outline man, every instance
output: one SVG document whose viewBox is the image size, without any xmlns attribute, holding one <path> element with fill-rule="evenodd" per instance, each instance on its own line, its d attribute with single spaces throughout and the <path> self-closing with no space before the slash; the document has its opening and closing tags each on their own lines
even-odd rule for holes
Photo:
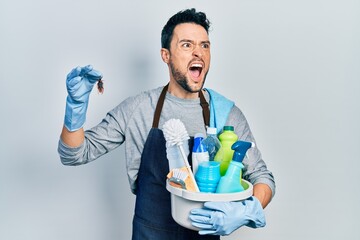
<svg viewBox="0 0 360 240">
<path fill-rule="evenodd" d="M 211 125 L 220 131 L 225 124 L 233 126 L 239 139 L 255 142 L 244 116 L 235 104 L 215 92 L 202 89 L 210 66 L 210 42 L 208 36 L 209 23 L 205 14 L 194 9 L 189 9 L 179 12 L 171 17 L 162 30 L 162 39 L 161 58 L 168 65 L 170 78 L 168 85 L 129 97 L 108 113 L 101 123 L 87 131 L 83 130 L 89 96 L 94 84 L 103 76 L 90 66 L 74 68 L 67 76 L 67 96 L 65 118 L 58 149 L 63 165 L 77 165 L 89 162 L 125 143 L 127 171 L 132 192 L 136 195 L 135 215 L 133 221 L 133 239 L 187 239 L 220 239 L 219 235 L 227 235 L 242 226 L 261 227 L 265 225 L 263 209 L 270 202 L 275 190 L 274 178 L 264 163 L 258 148 L 248 151 L 249 158 L 244 161 L 245 168 L 242 176 L 254 185 L 254 196 L 242 202 L 207 202 L 203 209 L 194 209 L 189 216 L 193 225 L 202 229 L 198 232 L 180 227 L 172 218 L 170 196 L 165 187 L 166 176 L 169 170 L 164 136 L 161 129 L 164 123 L 170 119 L 181 119 L 191 137 L 199 132 L 206 133 L 206 126 Z"/>
</svg>

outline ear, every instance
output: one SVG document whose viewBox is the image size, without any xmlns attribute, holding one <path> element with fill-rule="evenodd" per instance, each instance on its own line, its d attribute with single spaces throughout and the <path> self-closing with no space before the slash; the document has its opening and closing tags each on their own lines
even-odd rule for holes
<svg viewBox="0 0 360 240">
<path fill-rule="evenodd" d="M 161 49 L 161 57 L 162 59 L 165 63 L 169 63 L 170 53 L 168 49 L 162 48 Z"/>
</svg>

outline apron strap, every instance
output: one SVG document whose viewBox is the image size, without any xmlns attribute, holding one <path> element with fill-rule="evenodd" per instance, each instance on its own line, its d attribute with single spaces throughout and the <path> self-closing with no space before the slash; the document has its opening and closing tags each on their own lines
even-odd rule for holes
<svg viewBox="0 0 360 240">
<path fill-rule="evenodd" d="M 210 118 L 210 114 L 209 105 L 205 98 L 202 90 L 199 91 L 200 104 L 203 109 L 203 117 L 205 125 L 206 126 L 208 127 L 209 126 Z"/>
<path fill-rule="evenodd" d="M 158 101 L 157 104 L 154 115 L 152 127 L 154 128 L 158 128 L 159 121 L 161 113 L 165 98 L 169 83 L 163 89 L 161 93 Z"/>
<path fill-rule="evenodd" d="M 163 89 L 158 100 L 154 115 L 152 127 L 154 128 L 158 128 L 159 121 L 161 113 L 165 98 L 168 87 L 169 84 L 167 84 Z M 209 126 L 210 118 L 210 114 L 209 105 L 205 98 L 202 90 L 199 91 L 200 104 L 203 110 L 203 115 L 205 126 Z"/>
</svg>

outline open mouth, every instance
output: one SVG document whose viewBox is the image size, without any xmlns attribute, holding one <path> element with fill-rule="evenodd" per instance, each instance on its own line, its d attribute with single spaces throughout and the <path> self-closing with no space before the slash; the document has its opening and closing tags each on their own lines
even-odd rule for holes
<svg viewBox="0 0 360 240">
<path fill-rule="evenodd" d="M 189 67 L 189 71 L 192 77 L 194 78 L 198 78 L 200 76 L 203 69 L 203 65 L 199 63 L 194 63 Z"/>
</svg>

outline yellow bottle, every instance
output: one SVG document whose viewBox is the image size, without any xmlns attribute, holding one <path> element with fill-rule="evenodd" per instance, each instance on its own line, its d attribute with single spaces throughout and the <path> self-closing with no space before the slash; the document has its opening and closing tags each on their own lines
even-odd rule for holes
<svg viewBox="0 0 360 240">
<path fill-rule="evenodd" d="M 234 150 L 231 149 L 232 145 L 238 140 L 238 136 L 235 134 L 233 126 L 224 126 L 223 128 L 223 132 L 219 135 L 219 139 L 221 143 L 221 147 L 215 156 L 214 160 L 218 162 L 220 162 L 220 176 L 224 176 L 231 161 L 234 153 Z"/>
</svg>

